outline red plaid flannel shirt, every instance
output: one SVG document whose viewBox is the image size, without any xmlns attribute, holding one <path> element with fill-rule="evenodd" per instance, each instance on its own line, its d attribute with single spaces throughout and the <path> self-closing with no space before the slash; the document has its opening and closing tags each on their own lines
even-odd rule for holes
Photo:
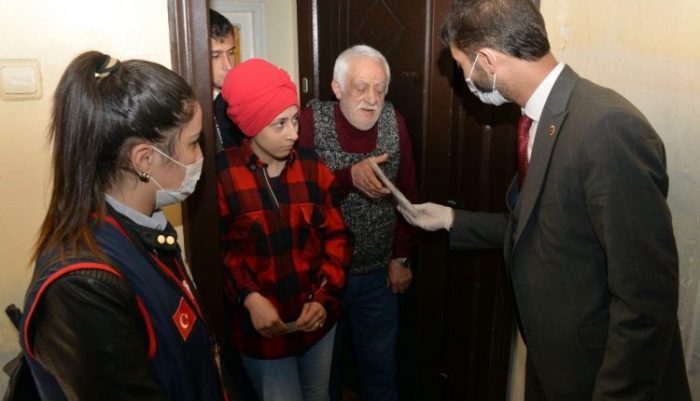
<svg viewBox="0 0 700 401">
<path fill-rule="evenodd" d="M 222 256 L 227 275 L 227 294 L 230 301 L 231 335 L 236 349 L 242 354 L 261 359 L 273 359 L 297 354 L 306 350 L 321 339 L 339 317 L 342 292 L 345 282 L 345 271 L 351 260 L 353 249 L 340 207 L 339 189 L 334 176 L 314 151 L 305 149 L 293 150 L 276 184 L 272 187 L 264 165 L 252 151 L 247 140 L 239 147 L 226 150 L 217 156 L 219 206 Z M 293 322 L 298 318 L 305 303 L 312 299 L 322 304 L 329 315 L 324 328 L 308 333 L 300 331 L 270 339 L 262 336 L 254 329 L 248 312 L 242 303 L 250 292 L 258 292 L 274 304 L 283 322 Z"/>
</svg>

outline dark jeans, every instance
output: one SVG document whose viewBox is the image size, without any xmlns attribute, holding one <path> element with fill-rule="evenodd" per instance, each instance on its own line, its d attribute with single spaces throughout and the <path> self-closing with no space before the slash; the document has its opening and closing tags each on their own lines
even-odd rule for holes
<svg viewBox="0 0 700 401">
<path fill-rule="evenodd" d="M 343 347 L 340 341 L 352 341 L 356 359 L 358 363 L 360 379 L 360 400 L 365 401 L 398 401 L 396 381 L 396 340 L 398 328 L 398 296 L 392 293 L 386 286 L 386 268 L 374 273 L 348 276 L 347 285 L 343 301 L 344 321 L 351 325 L 352 338 L 337 337 L 336 351 Z M 331 400 L 336 401 L 340 399 L 339 388 L 340 375 L 339 371 L 341 365 L 338 361 L 339 352 L 335 352 L 331 378 L 334 382 L 331 386 Z M 338 330 L 339 333 L 345 330 Z"/>
</svg>

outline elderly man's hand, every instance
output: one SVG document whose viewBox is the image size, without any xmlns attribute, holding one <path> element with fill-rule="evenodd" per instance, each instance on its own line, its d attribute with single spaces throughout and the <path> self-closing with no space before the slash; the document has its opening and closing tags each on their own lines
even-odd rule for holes
<svg viewBox="0 0 700 401">
<path fill-rule="evenodd" d="M 410 267 L 406 267 L 396 260 L 392 259 L 389 264 L 386 282 L 387 287 L 389 287 L 394 294 L 400 294 L 405 292 L 411 284 L 412 278 L 412 272 Z"/>
<path fill-rule="evenodd" d="M 388 159 L 388 153 L 381 154 L 382 155 L 365 159 L 351 167 L 351 175 L 354 187 L 361 191 L 370 198 L 378 198 L 390 194 L 389 188 L 384 187 L 373 171 L 369 161 L 372 160 L 379 165 L 387 161 Z"/>
</svg>

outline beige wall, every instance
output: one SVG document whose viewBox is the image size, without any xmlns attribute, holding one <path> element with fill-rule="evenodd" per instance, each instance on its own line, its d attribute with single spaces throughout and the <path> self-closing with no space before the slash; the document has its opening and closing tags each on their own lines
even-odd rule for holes
<svg viewBox="0 0 700 401">
<path fill-rule="evenodd" d="M 266 0 L 265 5 L 266 27 L 266 54 L 269 61 L 288 71 L 293 81 L 298 84 L 298 43 L 296 9 L 296 0 Z"/>
</svg>

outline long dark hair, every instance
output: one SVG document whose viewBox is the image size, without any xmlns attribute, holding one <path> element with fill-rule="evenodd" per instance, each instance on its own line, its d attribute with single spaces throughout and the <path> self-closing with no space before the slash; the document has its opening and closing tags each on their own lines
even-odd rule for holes
<svg viewBox="0 0 700 401">
<path fill-rule="evenodd" d="M 48 138 L 54 143 L 52 164 L 53 186 L 50 204 L 36 243 L 33 256 L 34 261 L 43 253 L 57 251 L 65 258 L 67 249 L 76 254 L 86 249 L 101 257 L 92 230 L 95 223 L 90 214 L 98 216 L 97 223 L 105 212 L 105 191 L 122 182 L 126 174 L 136 174 L 129 160 L 129 151 L 138 143 L 148 142 L 172 149 L 178 132 L 194 116 L 196 100 L 192 90 L 181 77 L 161 65 L 141 60 L 130 60 L 122 63 L 100 52 L 90 51 L 78 56 L 69 64 L 56 89 Z"/>
</svg>

